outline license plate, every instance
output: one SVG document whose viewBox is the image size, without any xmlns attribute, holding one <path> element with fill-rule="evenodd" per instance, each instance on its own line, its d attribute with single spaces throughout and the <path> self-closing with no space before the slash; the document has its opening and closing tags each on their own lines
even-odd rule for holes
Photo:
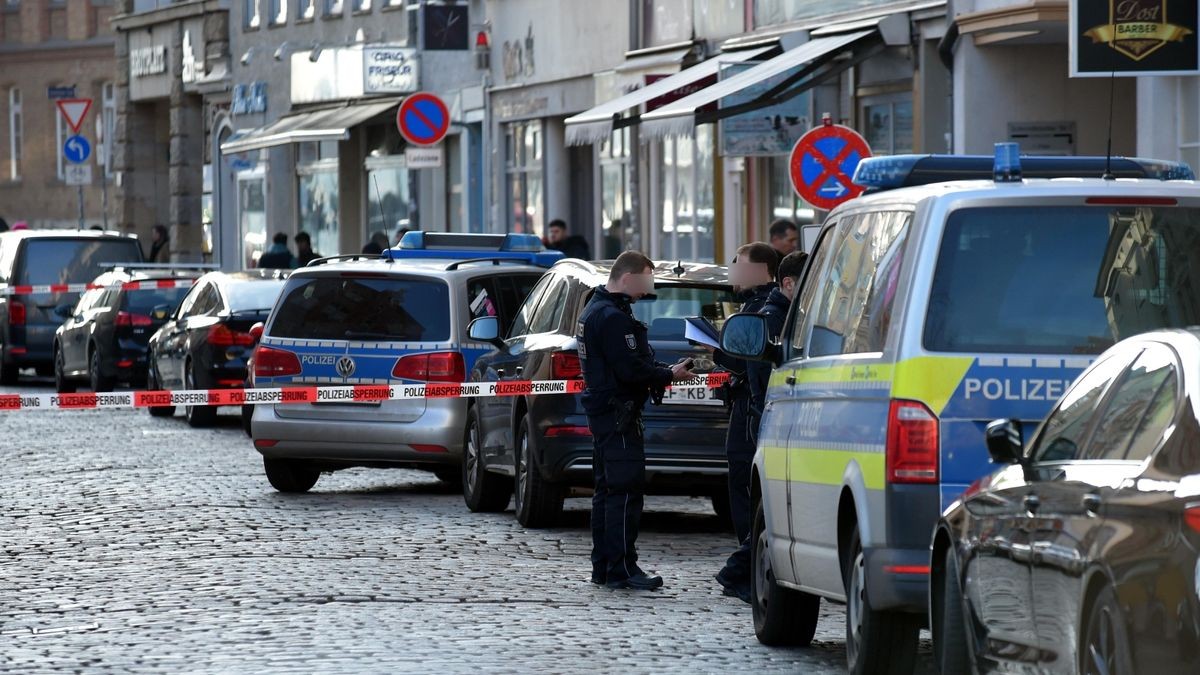
<svg viewBox="0 0 1200 675">
<path fill-rule="evenodd" d="M 693 388 L 679 390 L 669 389 L 663 399 L 663 404 L 684 405 L 710 405 L 721 406 L 725 403 L 719 399 L 712 398 L 712 390 L 705 388 Z"/>
</svg>

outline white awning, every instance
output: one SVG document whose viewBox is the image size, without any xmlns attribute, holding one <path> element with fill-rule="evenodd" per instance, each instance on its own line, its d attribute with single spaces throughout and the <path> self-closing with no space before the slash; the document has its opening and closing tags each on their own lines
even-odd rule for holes
<svg viewBox="0 0 1200 675">
<path fill-rule="evenodd" d="M 585 145 L 601 142 L 612 134 L 615 120 L 630 112 L 636 113 L 636 109 L 645 103 L 716 74 L 722 63 L 733 63 L 746 61 L 769 51 L 769 47 L 720 54 L 689 68 L 569 118 L 565 122 L 568 145 Z"/>
<path fill-rule="evenodd" d="M 338 141 L 349 138 L 349 129 L 362 123 L 395 107 L 399 101 L 395 99 L 285 115 L 276 121 L 263 127 L 235 132 L 220 148 L 223 154 L 233 154 L 292 143 L 305 142 Z"/>
<path fill-rule="evenodd" d="M 811 40 L 761 64 L 668 105 L 643 115 L 641 119 L 641 133 L 643 138 L 654 138 L 663 136 L 688 134 L 694 129 L 696 112 L 701 109 L 726 97 L 737 93 L 745 88 L 789 71 L 846 47 L 857 41 L 875 33 L 873 29 Z"/>
</svg>

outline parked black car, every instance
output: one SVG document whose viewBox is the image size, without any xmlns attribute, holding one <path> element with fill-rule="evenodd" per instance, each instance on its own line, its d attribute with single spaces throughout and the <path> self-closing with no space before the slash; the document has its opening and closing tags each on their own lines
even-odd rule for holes
<svg viewBox="0 0 1200 675">
<path fill-rule="evenodd" d="M 931 555 L 930 612 L 936 657 L 943 673 L 1003 671 L 1107 674 L 1200 672 L 1200 556 L 1200 330 L 1154 332 L 1123 341 L 1107 351 L 1070 387 L 1024 448 L 1020 423 L 1002 419 L 987 426 L 986 438 L 992 461 L 1005 467 L 973 484 L 943 515 L 934 533 Z"/>
<path fill-rule="evenodd" d="M 288 273 L 277 270 L 253 270 L 235 273 L 213 272 L 201 277 L 171 317 L 150 339 L 150 365 L 148 386 L 152 389 L 181 390 L 244 387 L 248 375 L 247 364 L 257 340 L 250 330 L 256 323 L 265 321 L 283 288 Z M 192 427 L 210 426 L 216 419 L 217 406 L 185 406 L 185 417 Z M 175 411 L 173 406 L 149 408 L 151 416 L 172 416 Z"/>
<path fill-rule="evenodd" d="M 119 267 L 96 278 L 92 283 L 102 287 L 85 292 L 73 308 L 61 313 L 67 318 L 56 332 L 53 347 L 55 384 L 59 393 L 74 392 L 79 380 L 85 380 L 94 392 L 110 391 L 116 383 L 141 387 L 146 383 L 149 338 L 176 309 L 194 282 L 203 272 L 196 270 L 170 269 L 128 269 Z"/>
<path fill-rule="evenodd" d="M 515 490 L 516 517 L 526 527 L 547 527 L 556 524 L 570 487 L 592 487 L 592 440 L 578 395 L 526 395 L 473 400 L 469 413 L 463 468 L 463 493 L 468 507 L 474 511 L 503 511 Z M 503 340 L 495 317 L 481 317 L 472 323 L 471 338 L 494 343 L 496 350 L 479 358 L 471 374 L 472 382 L 579 379 L 581 373 L 575 338 L 576 320 L 596 288 L 606 282 L 612 261 L 591 263 L 570 259 L 555 264 L 530 292 Z M 717 513 L 727 514 L 727 464 L 724 445 L 728 414 L 722 402 L 712 398 L 708 390 L 670 391 L 662 406 L 648 406 L 645 416 L 647 491 L 653 494 L 678 494 L 711 497 Z M 712 265 L 656 263 L 656 299 L 646 298 L 634 304 L 634 314 L 649 327 L 649 339 L 660 361 L 672 363 L 687 355 L 695 359 L 699 373 L 712 369 L 712 360 L 684 339 L 684 317 L 705 316 L 719 326 L 736 308 L 725 268 Z"/>
<path fill-rule="evenodd" d="M 7 292 L 0 295 L 0 384 L 11 385 L 18 381 L 20 368 L 34 368 L 40 376 L 53 374 L 53 347 L 56 330 L 80 297 L 80 292 L 46 292 L 7 294 L 21 286 L 43 286 L 67 284 L 87 284 L 115 263 L 138 263 L 143 260 L 137 238 L 116 233 L 85 230 L 20 230 L 0 233 L 0 287 Z"/>
</svg>

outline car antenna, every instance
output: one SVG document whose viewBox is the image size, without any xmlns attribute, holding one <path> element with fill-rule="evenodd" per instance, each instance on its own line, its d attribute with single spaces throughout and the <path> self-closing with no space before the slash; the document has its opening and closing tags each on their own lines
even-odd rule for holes
<svg viewBox="0 0 1200 675">
<path fill-rule="evenodd" d="M 682 277 L 686 272 L 686 270 L 682 264 L 681 260 L 678 260 L 676 267 L 671 271 L 678 277 Z"/>
<path fill-rule="evenodd" d="M 1113 126 L 1113 118 L 1116 70 L 1115 68 L 1111 71 L 1110 80 L 1110 97 L 1106 145 L 1105 168 L 1102 179 L 1107 180 L 1114 180 L 1114 176 L 1111 171 L 1112 146 Z"/>
<path fill-rule="evenodd" d="M 388 232 L 388 219 L 384 209 L 381 191 L 378 184 L 378 176 L 372 171 L 372 177 L 377 197 L 380 212 L 385 234 Z M 389 255 L 385 257 L 385 259 L 389 265 L 395 262 L 393 257 Z"/>
</svg>

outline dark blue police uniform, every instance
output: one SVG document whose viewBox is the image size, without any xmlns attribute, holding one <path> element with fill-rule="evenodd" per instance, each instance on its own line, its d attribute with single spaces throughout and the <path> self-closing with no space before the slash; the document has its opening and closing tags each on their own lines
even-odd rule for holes
<svg viewBox="0 0 1200 675">
<path fill-rule="evenodd" d="M 595 481 L 591 520 L 593 537 L 592 563 L 594 583 L 620 584 L 641 573 L 635 546 L 643 504 L 645 473 L 644 445 L 641 413 L 651 389 L 665 387 L 672 381 L 672 369 L 656 361 L 647 338 L 647 328 L 632 315 L 630 295 L 609 292 L 600 286 L 582 312 L 577 325 L 577 338 L 585 389 L 581 398 L 594 442 L 593 462 Z"/>
<path fill-rule="evenodd" d="M 731 593 L 740 587 L 743 594 L 748 593 L 751 567 L 749 542 L 751 526 L 751 471 L 772 367 L 769 363 L 737 359 L 718 351 L 714 355 L 714 361 L 733 374 L 728 391 L 731 412 L 726 441 L 728 465 L 728 484 L 731 518 L 739 546 L 717 578 Z M 773 340 L 781 333 L 790 301 L 775 284 L 770 283 L 743 293 L 741 312 L 764 314 L 768 325 L 768 334 Z"/>
</svg>

